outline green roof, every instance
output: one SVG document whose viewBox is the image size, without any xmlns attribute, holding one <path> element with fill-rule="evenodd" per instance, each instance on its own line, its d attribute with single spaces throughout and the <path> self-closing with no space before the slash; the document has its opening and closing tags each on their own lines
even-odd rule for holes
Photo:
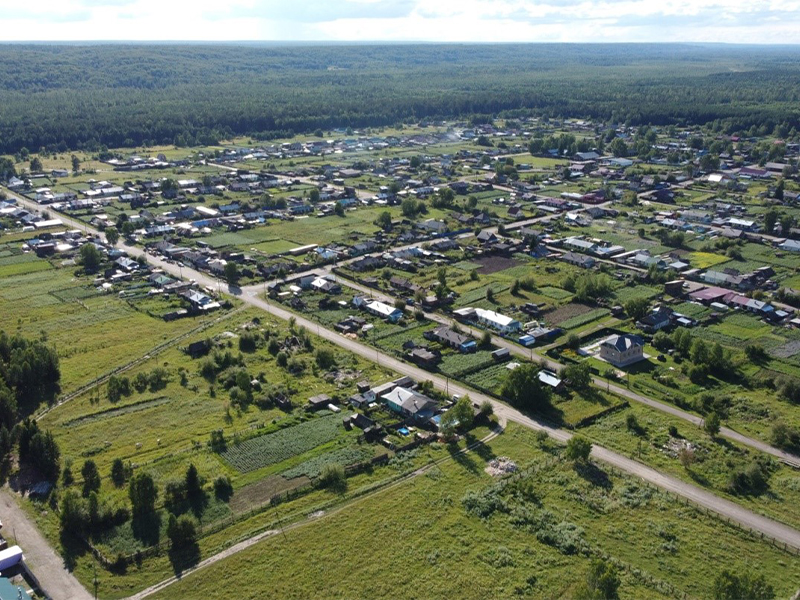
<svg viewBox="0 0 800 600">
<path fill-rule="evenodd" d="M 0 577 L 0 600 L 31 600 L 30 595 L 25 590 L 25 588 L 14 585 L 6 577 Z"/>
</svg>

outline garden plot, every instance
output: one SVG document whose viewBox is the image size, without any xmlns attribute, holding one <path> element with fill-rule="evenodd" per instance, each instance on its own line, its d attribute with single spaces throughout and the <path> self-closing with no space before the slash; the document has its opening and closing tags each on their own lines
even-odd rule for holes
<svg viewBox="0 0 800 600">
<path fill-rule="evenodd" d="M 220 455 L 240 472 L 246 473 L 297 456 L 333 440 L 343 432 L 342 415 L 335 414 L 317 418 L 273 433 L 253 438 L 231 446 Z"/>
</svg>

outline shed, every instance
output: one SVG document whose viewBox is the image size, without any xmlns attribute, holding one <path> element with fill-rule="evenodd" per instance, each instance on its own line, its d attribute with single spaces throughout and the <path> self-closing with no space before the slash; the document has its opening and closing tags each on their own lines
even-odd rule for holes
<svg viewBox="0 0 800 600">
<path fill-rule="evenodd" d="M 500 361 L 507 360 L 510 356 L 510 351 L 506 348 L 500 348 L 500 349 L 493 351 L 491 355 L 494 360 L 499 362 Z"/>
</svg>

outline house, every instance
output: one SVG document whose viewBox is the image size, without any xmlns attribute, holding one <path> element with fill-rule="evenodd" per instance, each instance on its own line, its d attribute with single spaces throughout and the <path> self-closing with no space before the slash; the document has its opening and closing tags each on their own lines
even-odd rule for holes
<svg viewBox="0 0 800 600">
<path fill-rule="evenodd" d="M 453 311 L 457 318 L 461 318 L 467 320 L 475 320 L 482 325 L 496 330 L 503 334 L 508 334 L 517 332 L 522 330 L 522 324 L 518 321 L 512 318 L 490 310 L 479 308 L 472 308 L 468 307 Z"/>
<path fill-rule="evenodd" d="M 337 294 L 341 292 L 341 288 L 339 284 L 323 277 L 316 277 L 310 284 L 311 288 L 316 291 L 331 294 Z"/>
<path fill-rule="evenodd" d="M 379 301 L 374 300 L 365 304 L 364 307 L 367 311 L 374 315 L 387 320 L 391 323 L 396 323 L 402 318 L 403 312 L 393 306 L 388 305 Z"/>
<path fill-rule="evenodd" d="M 447 326 L 443 325 L 431 331 L 425 332 L 423 335 L 426 339 L 433 340 L 458 350 L 463 353 L 475 352 L 477 349 L 477 345 L 475 341 L 467 336 L 459 333 Z"/>
<path fill-rule="evenodd" d="M 31 597 L 26 590 L 26 586 L 17 585 L 11 582 L 11 580 L 5 577 L 0 577 L 0 600 L 31 600 Z M 12 554 L 16 551 L 22 560 L 22 551 L 17 545 L 4 551 L 5 552 L 12 551 Z M 8 564 L 3 567 L 4 574 L 9 567 Z"/>
<path fill-rule="evenodd" d="M 494 233 L 487 230 L 483 230 L 477 234 L 477 240 L 483 244 L 486 244 L 496 242 L 498 238 Z"/>
<path fill-rule="evenodd" d="M 410 361 L 420 366 L 433 369 L 440 360 L 440 356 L 423 347 L 418 346 L 410 350 L 407 354 Z"/>
<path fill-rule="evenodd" d="M 560 257 L 564 261 L 579 267 L 589 269 L 594 267 L 597 261 L 592 257 L 577 253 L 571 252 L 566 252 Z"/>
<path fill-rule="evenodd" d="M 671 320 L 673 313 L 672 309 L 665 306 L 660 306 L 653 311 L 636 322 L 636 327 L 648 333 L 654 333 L 670 325 Z"/>
<path fill-rule="evenodd" d="M 417 228 L 424 230 L 433 234 L 441 234 L 447 231 L 447 226 L 445 222 L 441 220 L 429 219 L 424 221 L 423 221 L 416 224 Z"/>
<path fill-rule="evenodd" d="M 643 349 L 645 344 L 640 337 L 635 335 L 626 334 L 624 335 L 613 335 L 601 343 L 600 348 L 600 358 L 618 367 L 623 367 L 634 363 L 644 359 Z"/>
<path fill-rule="evenodd" d="M 372 270 L 383 267 L 387 262 L 381 257 L 367 256 L 355 261 L 350 264 L 350 268 L 354 271 L 361 272 Z"/>
<path fill-rule="evenodd" d="M 432 417 L 437 405 L 433 400 L 425 396 L 414 391 L 401 386 L 397 386 L 387 393 L 382 396 L 383 400 L 391 410 L 406 417 L 410 417 L 419 420 L 426 420 Z"/>
<path fill-rule="evenodd" d="M 438 240 L 430 244 L 431 249 L 437 252 L 445 252 L 451 250 L 455 250 L 459 249 L 459 244 L 449 237 L 444 239 Z"/>
<path fill-rule="evenodd" d="M 335 324 L 334 329 L 342 333 L 356 333 L 367 323 L 366 320 L 360 317 L 352 316 L 348 316 L 347 318 Z"/>
<path fill-rule="evenodd" d="M 114 263 L 126 272 L 131 272 L 137 270 L 140 266 L 138 262 L 125 256 L 118 258 Z"/>
<path fill-rule="evenodd" d="M 550 371 L 545 370 L 541 370 L 538 374 L 538 378 L 541 383 L 550 387 L 555 391 L 561 391 L 564 387 L 563 381 L 554 373 Z"/>
<path fill-rule="evenodd" d="M 332 399 L 326 394 L 320 394 L 309 398 L 308 405 L 310 409 L 315 410 L 321 409 L 327 407 L 327 405 L 332 403 Z"/>
<path fill-rule="evenodd" d="M 777 247 L 783 251 L 796 252 L 800 252 L 800 241 L 794 240 L 786 240 Z"/>
<path fill-rule="evenodd" d="M 190 343 L 186 350 L 187 354 L 193 358 L 198 358 L 203 356 L 208 353 L 209 349 L 209 344 L 207 340 L 201 340 L 194 342 Z"/>
<path fill-rule="evenodd" d="M 591 254 L 596 252 L 597 248 L 597 244 L 593 242 L 576 237 L 571 237 L 563 240 L 561 244 L 575 251 Z"/>
</svg>

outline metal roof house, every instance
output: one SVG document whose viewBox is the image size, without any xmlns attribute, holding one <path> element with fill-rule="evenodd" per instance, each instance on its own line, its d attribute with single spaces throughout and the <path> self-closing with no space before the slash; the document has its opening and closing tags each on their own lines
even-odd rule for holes
<svg viewBox="0 0 800 600">
<path fill-rule="evenodd" d="M 600 358 L 618 367 L 623 367 L 635 363 L 644 359 L 643 349 L 644 347 L 644 342 L 639 336 L 626 334 L 624 335 L 615 335 L 610 337 L 600 344 Z"/>
</svg>

